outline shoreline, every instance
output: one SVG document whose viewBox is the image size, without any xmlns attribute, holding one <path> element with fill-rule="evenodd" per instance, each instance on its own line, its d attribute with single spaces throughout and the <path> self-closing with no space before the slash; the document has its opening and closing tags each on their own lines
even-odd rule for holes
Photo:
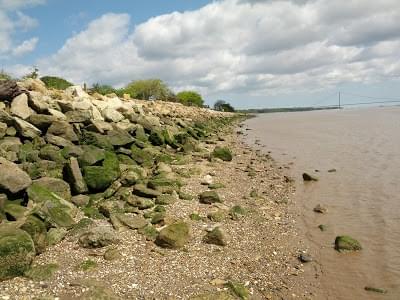
<svg viewBox="0 0 400 300">
<path fill-rule="evenodd" d="M 304 248 L 297 234 L 291 210 L 290 196 L 293 192 L 293 185 L 285 180 L 285 176 L 273 159 L 246 145 L 239 135 L 232 133 L 216 144 L 231 147 L 234 157 L 232 162 L 211 162 L 201 157 L 193 156 L 193 161 L 183 167 L 192 171 L 193 175 L 185 180 L 187 184 L 181 190 L 194 196 L 194 200 L 188 201 L 181 200 L 169 206 L 166 219 L 173 220 L 185 219 L 191 225 L 191 238 L 184 250 L 167 250 L 160 248 L 132 229 L 120 233 L 123 242 L 115 247 L 121 255 L 120 259 L 112 262 L 104 260 L 103 256 L 106 249 L 94 250 L 79 248 L 74 238 L 66 239 L 35 258 L 35 264 L 57 263 L 60 267 L 52 279 L 36 282 L 23 278 L 16 278 L 0 283 L 0 297 L 9 296 L 9 299 L 28 299 L 35 297 L 57 297 L 61 299 L 73 299 L 85 294 L 89 289 L 99 290 L 124 299 L 185 299 L 205 294 L 213 295 L 230 290 L 224 286 L 229 281 L 239 282 L 244 285 L 251 295 L 251 299 L 273 299 L 304 298 L 311 297 L 301 279 L 304 269 L 297 257 Z M 215 183 L 222 183 L 226 187 L 216 190 L 224 200 L 223 204 L 206 205 L 198 203 L 197 196 L 208 188 L 200 183 L 206 175 L 210 175 Z M 218 225 L 223 228 L 228 238 L 228 244 L 224 247 L 205 244 L 203 238 L 206 230 Z M 223 210 L 228 215 L 221 222 L 212 222 L 206 217 L 210 212 Z M 247 211 L 244 216 L 236 216 L 234 221 L 228 216 L 229 212 L 235 205 L 239 205 Z M 89 259 L 96 263 L 96 267 L 88 271 L 76 271 L 76 266 Z M 190 220 L 189 215 L 194 213 L 200 216 L 200 221 Z M 205 148 L 212 150 L 216 145 L 204 143 Z"/>
</svg>

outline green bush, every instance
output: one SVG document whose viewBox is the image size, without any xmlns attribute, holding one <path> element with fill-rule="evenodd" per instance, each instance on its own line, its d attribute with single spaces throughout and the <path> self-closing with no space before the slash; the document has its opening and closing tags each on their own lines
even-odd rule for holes
<svg viewBox="0 0 400 300">
<path fill-rule="evenodd" d="M 214 109 L 218 111 L 229 112 L 235 112 L 235 110 L 230 104 L 223 100 L 218 100 L 214 105 Z"/>
<path fill-rule="evenodd" d="M 11 80 L 12 78 L 10 75 L 3 70 L 1 70 L 0 73 L 0 81 L 3 80 Z"/>
<path fill-rule="evenodd" d="M 44 82 L 47 88 L 51 88 L 60 90 L 64 90 L 69 87 L 73 85 L 73 84 L 62 78 L 57 77 L 53 76 L 45 76 L 40 78 L 41 81 Z"/>
<path fill-rule="evenodd" d="M 177 101 L 185 105 L 191 106 L 195 106 L 202 107 L 204 103 L 204 102 L 201 95 L 198 93 L 194 91 L 182 91 L 176 95 Z"/>
</svg>

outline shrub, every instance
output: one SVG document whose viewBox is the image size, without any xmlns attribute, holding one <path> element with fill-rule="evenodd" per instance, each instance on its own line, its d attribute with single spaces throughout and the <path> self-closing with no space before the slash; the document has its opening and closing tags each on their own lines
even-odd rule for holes
<svg viewBox="0 0 400 300">
<path fill-rule="evenodd" d="M 11 80 L 12 78 L 10 75 L 3 70 L 1 70 L 0 73 L 0 81 L 3 80 Z"/>
<path fill-rule="evenodd" d="M 60 90 L 64 90 L 69 87 L 73 85 L 73 84 L 62 78 L 57 77 L 53 76 L 45 76 L 40 78 L 40 80 L 44 82 L 47 88 L 51 88 Z"/>
<path fill-rule="evenodd" d="M 117 89 L 110 85 L 95 83 L 89 91 L 94 93 L 94 92 L 98 93 L 102 95 L 105 95 L 114 93 L 119 96 L 122 97 L 122 96 L 125 92 L 124 89 Z"/>
<path fill-rule="evenodd" d="M 185 105 L 192 106 L 197 106 L 202 107 L 204 102 L 201 95 L 198 93 L 194 91 L 182 91 L 176 95 L 177 101 Z"/>
<path fill-rule="evenodd" d="M 214 109 L 218 111 L 231 112 L 235 112 L 235 110 L 230 104 L 223 100 L 218 100 L 214 105 Z"/>
<path fill-rule="evenodd" d="M 152 100 L 150 99 L 167 101 L 172 98 L 173 98 L 173 94 L 162 80 L 158 79 L 147 79 L 145 80 L 140 80 L 134 81 L 127 85 L 124 90 L 125 93 L 130 95 L 133 98 L 144 100 Z"/>
</svg>

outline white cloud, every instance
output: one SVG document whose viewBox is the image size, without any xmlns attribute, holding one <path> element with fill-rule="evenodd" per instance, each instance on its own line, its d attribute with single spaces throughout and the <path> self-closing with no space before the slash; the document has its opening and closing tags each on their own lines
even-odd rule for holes
<svg viewBox="0 0 400 300">
<path fill-rule="evenodd" d="M 31 38 L 23 42 L 18 46 L 14 36 L 20 32 L 26 32 L 38 26 L 38 21 L 18 10 L 24 8 L 41 4 L 44 4 L 46 0 L 0 0 L 0 60 L 7 60 L 14 56 L 20 56 L 34 50 L 38 41 L 37 38 Z"/>
<path fill-rule="evenodd" d="M 198 10 L 181 13 L 176 12 L 155 17 L 133 28 L 128 14 L 107 14 L 91 22 L 85 30 L 71 37 L 57 53 L 39 61 L 40 70 L 49 74 L 63 76 L 76 82 L 101 82 L 121 85 L 138 78 L 158 77 L 166 81 L 177 90 L 190 87 L 207 94 L 224 92 L 231 93 L 244 93 L 258 95 L 326 88 L 344 82 L 376 81 L 399 71 L 400 15 L 400 2 L 396 0 L 369 1 L 359 0 L 262 1 L 257 0 L 223 0 L 213 2 Z"/>
<path fill-rule="evenodd" d="M 35 49 L 39 39 L 36 37 L 26 40 L 12 50 L 12 55 L 17 56 L 21 56 L 31 52 Z"/>
</svg>

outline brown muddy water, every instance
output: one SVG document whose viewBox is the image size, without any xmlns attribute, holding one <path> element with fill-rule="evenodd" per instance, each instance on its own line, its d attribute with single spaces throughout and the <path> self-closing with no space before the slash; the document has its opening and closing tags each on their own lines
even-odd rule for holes
<svg viewBox="0 0 400 300">
<path fill-rule="evenodd" d="M 295 204 L 300 234 L 304 236 L 315 260 L 306 266 L 308 272 L 314 272 L 320 284 L 315 299 L 400 299 L 400 107 L 373 108 L 287 113 L 262 114 L 247 121 L 244 125 L 253 130 L 246 131 L 248 143 L 254 145 L 255 140 L 259 139 L 260 148 L 265 152 L 270 151 L 273 158 L 288 168 L 287 172 L 296 180 Z M 349 235 L 359 240 L 363 247 L 360 252 L 350 253 L 338 253 L 333 248 L 336 235 Z M 315 175 L 319 178 L 318 182 L 305 184 L 300 177 L 304 171 Z M 382 288 L 387 290 L 387 294 L 379 294 L 363 290 L 367 286 Z M 313 209 L 319 203 L 329 210 L 324 214 L 314 213 Z M 327 230 L 323 232 L 317 227 L 321 224 L 327 225 Z M 337 172 L 327 172 L 334 168 Z"/>
</svg>

